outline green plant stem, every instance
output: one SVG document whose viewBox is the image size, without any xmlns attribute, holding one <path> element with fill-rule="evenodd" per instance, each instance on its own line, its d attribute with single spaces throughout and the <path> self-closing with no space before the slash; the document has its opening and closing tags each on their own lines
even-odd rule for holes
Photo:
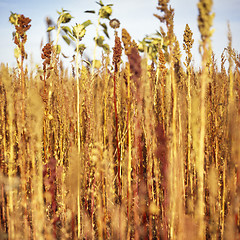
<svg viewBox="0 0 240 240">
<path fill-rule="evenodd" d="M 92 77 L 94 72 L 95 67 L 96 55 L 97 44 L 97 40 L 99 35 L 99 29 L 100 21 L 100 17 L 99 15 L 96 29 L 96 30 L 95 47 L 94 45 L 93 60 L 91 73 Z"/>
<path fill-rule="evenodd" d="M 58 19 L 57 28 L 57 34 L 55 44 L 57 46 L 59 39 L 61 28 L 62 17 L 60 17 L 59 21 Z"/>
</svg>

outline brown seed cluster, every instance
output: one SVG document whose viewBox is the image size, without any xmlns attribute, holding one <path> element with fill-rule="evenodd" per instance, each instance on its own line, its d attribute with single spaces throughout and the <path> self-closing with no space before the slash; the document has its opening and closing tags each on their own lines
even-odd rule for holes
<svg viewBox="0 0 240 240">
<path fill-rule="evenodd" d="M 211 13 L 213 2 L 212 0 L 200 0 L 198 4 L 199 15 L 198 16 L 198 27 L 201 34 L 201 36 L 202 42 L 209 41 L 211 36 L 212 36 L 211 25 L 212 27 L 214 16 L 215 16 L 214 13 Z"/>
<path fill-rule="evenodd" d="M 126 56 L 127 55 L 131 54 L 131 50 L 132 48 L 136 48 L 136 49 L 138 48 L 136 42 L 133 40 L 131 40 L 131 36 L 130 35 L 124 27 L 122 30 L 122 39 L 124 46 Z"/>
<path fill-rule="evenodd" d="M 165 57 L 163 52 L 161 48 L 160 47 L 158 52 L 159 58 L 159 66 L 162 78 L 163 79 L 165 79 L 165 77 L 167 73 L 167 69 L 165 65 L 166 63 Z"/>
<path fill-rule="evenodd" d="M 116 29 L 120 27 L 120 21 L 117 19 L 115 18 L 111 20 L 110 21 L 109 25 L 110 23 L 110 27 L 113 27 L 111 28 Z"/>
<path fill-rule="evenodd" d="M 46 66 L 50 64 L 52 49 L 52 47 L 50 43 L 48 43 L 43 47 L 41 57 L 44 61 L 43 64 L 43 70 L 46 71 Z"/>
<path fill-rule="evenodd" d="M 119 64 L 121 60 L 122 50 L 121 41 L 119 37 L 118 38 L 117 34 L 116 32 L 115 39 L 115 45 L 113 49 L 113 63 L 115 67 L 115 68 L 117 72 L 118 67 L 118 63 Z"/>
<path fill-rule="evenodd" d="M 139 54 L 137 45 L 135 41 L 130 39 L 132 38 L 131 37 L 127 30 L 123 28 L 122 31 L 122 40 L 124 45 L 125 53 L 128 57 L 129 62 L 130 66 L 130 70 L 132 74 L 132 77 L 136 84 L 137 89 L 139 88 L 140 84 L 139 80 L 141 75 L 142 70 L 141 67 L 141 58 Z"/>
<path fill-rule="evenodd" d="M 183 76 L 183 70 L 181 64 L 181 56 L 182 56 L 179 43 L 177 39 L 176 39 L 174 43 L 173 52 L 173 60 L 174 64 L 173 64 L 176 75 L 176 80 L 179 88 L 182 88 L 183 86 L 183 80 L 182 82 Z"/>
<path fill-rule="evenodd" d="M 170 16 L 169 17 L 170 12 L 168 8 L 169 0 L 158 0 L 158 5 L 157 10 L 160 10 L 163 14 L 164 12 L 163 16 L 162 16 L 155 14 L 155 15 L 160 21 L 161 22 L 167 22 Z"/>
<path fill-rule="evenodd" d="M 158 5 L 157 9 L 161 11 L 164 14 L 162 15 L 154 14 L 154 16 L 158 18 L 162 23 L 166 23 L 166 25 L 168 29 L 167 36 L 169 41 L 172 41 L 174 36 L 173 30 L 174 24 L 174 9 L 169 6 L 168 7 L 169 1 L 170 0 L 158 0 Z"/>
<path fill-rule="evenodd" d="M 186 24 L 186 25 L 183 37 L 184 39 L 183 38 L 184 44 L 183 46 L 184 50 L 190 51 L 188 50 L 191 49 L 194 41 L 193 37 L 192 39 L 193 34 L 188 24 Z"/>
<path fill-rule="evenodd" d="M 131 50 L 131 54 L 128 55 L 129 62 L 130 66 L 130 68 L 133 78 L 135 81 L 137 89 L 139 88 L 140 84 L 139 80 L 141 76 L 142 71 L 141 66 L 141 58 L 137 49 L 136 48 L 132 48 Z"/>
<path fill-rule="evenodd" d="M 188 24 L 186 24 L 186 25 L 183 37 L 183 48 L 185 51 L 187 55 L 186 58 L 187 66 L 189 65 L 192 57 L 191 50 L 194 40 L 193 38 L 193 34 Z"/>
<path fill-rule="evenodd" d="M 126 56 L 127 55 L 130 53 L 129 51 L 131 43 L 131 37 L 130 35 L 124 27 L 122 30 L 122 39 L 124 46 Z"/>
<path fill-rule="evenodd" d="M 18 19 L 18 23 L 15 27 L 15 28 L 17 32 L 20 36 L 23 39 L 25 35 L 26 31 L 28 31 L 30 29 L 31 25 L 29 24 L 31 21 L 31 19 L 27 17 L 27 19 L 24 15 L 20 15 L 20 17 Z"/>
<path fill-rule="evenodd" d="M 20 49 L 22 58 L 24 58 L 26 54 L 25 55 L 25 51 L 24 44 L 26 43 L 27 39 L 26 31 L 30 29 L 29 28 L 32 26 L 28 23 L 32 22 L 30 18 L 25 18 L 24 15 L 20 15 L 18 18 L 17 24 L 15 25 L 16 33 L 14 40 L 14 42 L 18 47 Z M 19 40 L 21 39 L 22 41 Z"/>
</svg>

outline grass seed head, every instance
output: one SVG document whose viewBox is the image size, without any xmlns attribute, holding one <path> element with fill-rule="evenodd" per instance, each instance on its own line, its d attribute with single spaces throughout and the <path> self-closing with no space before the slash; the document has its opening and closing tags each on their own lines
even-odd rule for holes
<svg viewBox="0 0 240 240">
<path fill-rule="evenodd" d="M 119 64 L 121 60 L 122 50 L 121 41 L 119 37 L 118 38 L 117 34 L 116 32 L 115 39 L 115 45 L 113 49 L 113 63 L 115 67 L 116 70 L 118 68 L 118 64 Z"/>
<path fill-rule="evenodd" d="M 186 25 L 183 37 L 183 48 L 185 51 L 187 55 L 186 57 L 187 67 L 190 63 L 192 58 L 191 49 L 194 42 L 194 40 L 192 36 L 193 36 L 193 34 L 188 24 L 186 24 Z"/>
<path fill-rule="evenodd" d="M 31 25 L 29 24 L 31 21 L 31 19 L 30 18 L 26 18 L 24 15 L 20 15 L 20 17 L 18 17 L 17 25 L 15 25 L 15 28 L 17 32 L 23 40 L 26 32 L 27 31 L 30 29 Z"/>
<path fill-rule="evenodd" d="M 129 54 L 128 59 L 129 59 L 130 69 L 133 75 L 133 79 L 137 80 L 138 79 L 141 77 L 142 70 L 141 67 L 141 58 L 137 49 L 136 48 L 132 48 L 131 50 L 131 54 Z M 136 83 L 137 89 L 138 87 L 139 81 L 137 81 Z"/>
<path fill-rule="evenodd" d="M 50 43 L 48 43 L 43 47 L 41 57 L 44 60 L 43 65 L 43 69 L 45 72 L 46 68 L 46 65 L 49 65 L 51 60 L 52 47 Z"/>
<path fill-rule="evenodd" d="M 199 15 L 198 16 L 198 27 L 201 34 L 202 41 L 204 42 L 212 36 L 213 31 L 210 30 L 211 27 L 213 23 L 214 16 L 213 12 L 212 14 L 210 13 L 212 8 L 213 2 L 212 0 L 200 0 L 198 4 Z"/>
<path fill-rule="evenodd" d="M 130 53 L 131 43 L 131 37 L 130 35 L 124 27 L 122 30 L 122 39 L 124 46 L 126 56 L 127 55 Z"/>
<path fill-rule="evenodd" d="M 154 14 L 154 16 L 158 18 L 162 23 L 166 23 L 167 29 L 168 29 L 167 36 L 169 41 L 172 42 L 170 41 L 174 40 L 174 30 L 173 32 L 174 24 L 174 9 L 170 6 L 168 6 L 169 2 L 169 0 L 159 0 L 157 9 L 161 11 L 164 14 L 162 15 Z"/>
</svg>

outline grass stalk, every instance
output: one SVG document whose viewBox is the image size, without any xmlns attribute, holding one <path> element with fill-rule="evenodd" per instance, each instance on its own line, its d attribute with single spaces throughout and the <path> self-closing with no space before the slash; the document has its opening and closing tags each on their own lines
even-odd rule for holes
<svg viewBox="0 0 240 240">
<path fill-rule="evenodd" d="M 76 55 L 76 74 L 77 86 L 76 84 L 77 90 L 77 145 L 79 157 L 80 155 L 81 150 L 81 146 L 80 121 L 80 91 L 79 72 L 79 39 L 77 36 L 76 41 L 76 48 L 77 46 Z M 81 228 L 81 215 L 80 190 L 80 174 L 78 174 L 77 187 L 78 185 L 77 201 L 77 212 L 78 226 L 77 230 L 78 236 L 78 238 L 80 238 Z M 77 160 L 80 161 L 80 160 L 81 159 Z"/>
<path fill-rule="evenodd" d="M 99 15 L 97 23 L 96 31 L 95 42 L 93 56 L 93 61 L 92 65 L 91 74 L 93 76 L 95 68 L 96 62 L 96 55 L 97 45 L 97 41 L 99 34 L 100 19 L 101 19 L 100 15 Z"/>
<path fill-rule="evenodd" d="M 132 145 L 131 126 L 131 102 L 130 75 L 130 71 L 129 64 L 127 64 L 127 88 L 128 106 L 127 118 L 128 134 L 128 156 L 127 175 L 128 191 L 127 189 L 128 206 L 127 204 L 128 211 L 127 215 L 128 219 L 128 226 L 127 239 L 130 239 L 130 234 L 131 226 L 130 228 L 131 218 L 131 211 L 132 187 L 132 180 L 131 176 L 132 168 Z"/>
</svg>

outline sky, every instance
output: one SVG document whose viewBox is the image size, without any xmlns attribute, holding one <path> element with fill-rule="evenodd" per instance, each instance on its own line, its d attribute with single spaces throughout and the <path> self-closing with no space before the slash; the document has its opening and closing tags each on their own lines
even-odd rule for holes
<svg viewBox="0 0 240 240">
<path fill-rule="evenodd" d="M 47 43 L 46 24 L 45 20 L 48 16 L 56 22 L 58 16 L 57 12 L 63 8 L 69 11 L 74 18 L 70 22 L 69 26 L 73 26 L 77 23 L 81 23 L 89 19 L 94 23 L 88 27 L 83 42 L 87 47 L 85 54 L 85 58 L 93 56 L 94 43 L 93 39 L 96 34 L 97 15 L 83 13 L 87 10 L 95 10 L 98 12 L 99 6 L 95 0 L 43 0 L 39 1 L 33 0 L 0 0 L 0 30 L 1 34 L 0 43 L 0 63 L 7 63 L 11 66 L 17 65 L 14 56 L 14 51 L 15 45 L 12 39 L 12 34 L 14 27 L 8 21 L 11 12 L 22 14 L 32 19 L 30 30 L 27 32 L 28 38 L 25 48 L 31 60 L 34 64 L 41 64 L 41 43 Z M 132 37 L 137 42 L 142 39 L 147 35 L 155 33 L 162 25 L 157 18 L 152 15 L 159 13 L 156 8 L 158 0 L 103 0 L 103 4 L 113 4 L 113 12 L 111 18 L 116 18 L 120 20 L 121 24 L 120 29 L 125 27 Z M 212 39 L 212 47 L 218 61 L 220 62 L 222 52 L 227 45 L 227 34 L 228 30 L 227 25 L 229 21 L 233 39 L 233 46 L 239 54 L 240 47 L 240 0 L 215 0 L 212 11 L 215 15 L 213 27 L 215 30 Z M 186 23 L 188 24 L 193 32 L 194 43 L 192 52 L 195 64 L 199 64 L 201 60 L 198 49 L 200 38 L 197 23 L 198 11 L 197 6 L 198 0 L 170 0 L 170 4 L 175 11 L 174 24 L 174 30 L 181 47 L 182 45 L 183 35 Z M 73 48 L 69 47 L 63 42 L 60 41 L 63 53 L 68 56 L 73 56 Z M 114 33 L 112 29 L 109 29 L 110 39 L 107 41 L 112 48 L 114 40 Z M 101 59 L 101 52 L 97 52 L 97 58 Z M 55 38 L 57 32 L 52 32 L 52 38 Z"/>
</svg>

